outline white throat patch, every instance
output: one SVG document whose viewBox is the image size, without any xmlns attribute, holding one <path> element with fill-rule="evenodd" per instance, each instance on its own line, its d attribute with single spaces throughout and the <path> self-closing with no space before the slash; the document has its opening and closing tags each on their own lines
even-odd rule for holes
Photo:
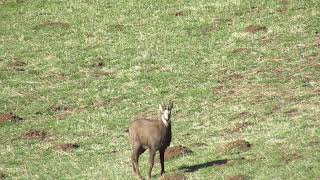
<svg viewBox="0 0 320 180">
<path fill-rule="evenodd" d="M 168 124 L 170 112 L 169 110 L 165 110 L 161 117 L 163 122 L 166 127 L 168 126 Z"/>
<path fill-rule="evenodd" d="M 162 119 L 162 121 L 166 127 L 168 126 L 168 122 L 165 120 L 163 116 L 161 117 Z"/>
</svg>

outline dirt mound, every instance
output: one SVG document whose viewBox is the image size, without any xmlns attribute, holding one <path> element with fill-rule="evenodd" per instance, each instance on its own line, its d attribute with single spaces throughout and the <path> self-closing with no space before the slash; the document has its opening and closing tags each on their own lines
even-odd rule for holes
<svg viewBox="0 0 320 180">
<path fill-rule="evenodd" d="M 64 144 L 60 144 L 55 146 L 55 149 L 65 151 L 67 151 L 79 148 L 80 146 L 78 144 L 70 143 L 66 143 Z"/>
<path fill-rule="evenodd" d="M 238 140 L 228 143 L 221 148 L 220 151 L 220 152 L 225 153 L 239 153 L 247 151 L 251 148 L 251 144 L 248 142 L 244 140 Z"/>
<path fill-rule="evenodd" d="M 230 180 L 246 180 L 249 178 L 247 176 L 241 175 L 237 175 L 235 176 L 231 176 L 226 179 Z"/>
<path fill-rule="evenodd" d="M 247 27 L 246 26 L 245 31 L 251 33 L 256 33 L 260 31 L 267 31 L 267 28 L 264 26 L 255 25 L 251 25 Z"/>
<path fill-rule="evenodd" d="M 184 175 L 180 174 L 168 174 L 163 176 L 159 179 L 162 180 L 185 180 L 186 178 Z"/>
<path fill-rule="evenodd" d="M 13 71 L 25 71 L 24 66 L 25 66 L 28 64 L 23 61 L 18 59 L 15 60 L 15 61 L 9 64 L 8 63 L 7 69 Z"/>
<path fill-rule="evenodd" d="M 192 153 L 192 152 L 189 148 L 179 145 L 177 146 L 170 147 L 166 149 L 164 158 L 165 160 L 166 161 L 176 157 L 186 155 Z"/>
<path fill-rule="evenodd" d="M 38 139 L 42 140 L 48 137 L 48 133 L 46 131 L 40 130 L 30 130 L 24 134 L 24 137 L 27 139 Z"/>
<path fill-rule="evenodd" d="M 0 123 L 3 122 L 10 122 L 23 120 L 23 119 L 14 114 L 10 112 L 11 113 L 8 113 L 0 114 Z"/>
</svg>

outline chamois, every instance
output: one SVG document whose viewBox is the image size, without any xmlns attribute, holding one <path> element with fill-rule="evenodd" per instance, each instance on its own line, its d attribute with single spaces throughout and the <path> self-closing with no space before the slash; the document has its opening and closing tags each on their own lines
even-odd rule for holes
<svg viewBox="0 0 320 180">
<path fill-rule="evenodd" d="M 139 156 L 144 153 L 146 149 L 149 149 L 150 156 L 149 157 L 149 161 L 150 165 L 148 173 L 148 179 L 150 179 L 152 170 L 154 164 L 154 160 L 156 152 L 159 151 L 160 155 L 161 171 L 161 176 L 164 172 L 164 155 L 166 148 L 170 145 L 172 136 L 171 125 L 171 112 L 173 107 L 173 103 L 171 101 L 168 106 L 159 105 L 160 113 L 161 118 L 156 120 L 144 119 L 138 119 L 134 121 L 131 125 L 129 129 L 129 140 L 133 148 L 133 152 L 131 157 L 133 170 L 134 175 L 137 175 L 141 180 L 142 178 L 139 169 L 138 164 Z"/>
</svg>

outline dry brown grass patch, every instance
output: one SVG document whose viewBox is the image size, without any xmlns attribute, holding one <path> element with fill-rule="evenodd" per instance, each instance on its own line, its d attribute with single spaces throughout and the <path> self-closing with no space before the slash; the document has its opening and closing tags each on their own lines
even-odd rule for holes
<svg viewBox="0 0 320 180">
<path fill-rule="evenodd" d="M 46 139 L 49 135 L 46 131 L 42 130 L 38 130 L 34 129 L 32 130 L 30 130 L 24 134 L 24 138 L 32 140 L 36 139 L 38 140 L 42 140 Z"/>
<path fill-rule="evenodd" d="M 15 59 L 15 60 L 7 65 L 7 69 L 13 71 L 25 71 L 25 68 L 24 67 L 28 64 L 20 59 Z"/>
<path fill-rule="evenodd" d="M 255 25 L 251 25 L 247 27 L 246 26 L 245 31 L 251 33 L 256 33 L 260 31 L 265 31 L 263 32 L 267 31 L 267 27 L 263 26 Z"/>
<path fill-rule="evenodd" d="M 164 156 L 165 161 L 181 156 L 187 155 L 193 152 L 188 148 L 181 145 L 176 146 L 168 147 L 165 152 L 165 158 Z"/>
<path fill-rule="evenodd" d="M 0 123 L 3 122 L 7 122 L 18 121 L 23 120 L 22 118 L 16 115 L 11 112 L 8 113 L 0 114 Z"/>
</svg>

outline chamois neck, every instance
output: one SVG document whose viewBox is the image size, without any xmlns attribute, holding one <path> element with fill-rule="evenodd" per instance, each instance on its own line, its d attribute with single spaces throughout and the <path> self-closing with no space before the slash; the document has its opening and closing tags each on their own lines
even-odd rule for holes
<svg viewBox="0 0 320 180">
<path fill-rule="evenodd" d="M 164 126 L 168 128 L 170 125 L 171 127 L 171 122 L 164 119 L 164 117 L 161 117 L 162 122 L 164 125 Z"/>
</svg>

